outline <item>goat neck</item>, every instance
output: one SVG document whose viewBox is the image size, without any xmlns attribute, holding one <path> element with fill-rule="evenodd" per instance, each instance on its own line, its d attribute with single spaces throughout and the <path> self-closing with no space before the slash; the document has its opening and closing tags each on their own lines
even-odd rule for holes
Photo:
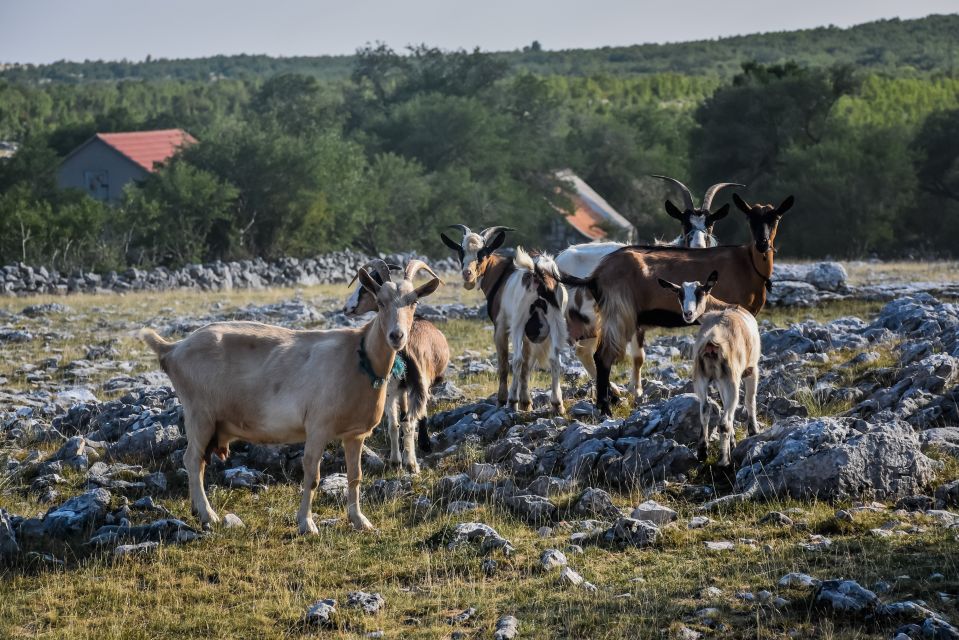
<svg viewBox="0 0 959 640">
<path fill-rule="evenodd" d="M 388 380 L 392 369 L 396 353 L 389 344 L 380 325 L 380 318 L 378 314 L 374 319 L 363 328 L 360 334 L 360 341 L 357 347 L 357 351 L 362 346 L 365 350 L 371 366 L 376 376 Z M 356 365 L 359 369 L 359 361 Z M 386 388 L 384 384 L 383 391 Z"/>
<path fill-rule="evenodd" d="M 515 269 L 512 258 L 493 253 L 487 258 L 484 264 L 483 269 L 479 276 L 479 284 L 487 301 L 487 309 L 490 319 L 495 322 L 499 310 L 502 287 L 509 276 Z"/>
<path fill-rule="evenodd" d="M 772 246 L 765 252 L 759 251 L 754 243 L 749 244 L 749 255 L 755 274 L 760 278 L 764 280 L 764 289 L 769 290 L 773 272 L 774 256 L 775 250 Z"/>
</svg>

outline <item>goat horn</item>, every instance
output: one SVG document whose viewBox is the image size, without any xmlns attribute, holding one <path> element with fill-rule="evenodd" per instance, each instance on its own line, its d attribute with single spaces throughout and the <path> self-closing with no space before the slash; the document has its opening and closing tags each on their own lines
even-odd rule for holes
<svg viewBox="0 0 959 640">
<path fill-rule="evenodd" d="M 718 183 L 713 185 L 708 188 L 704 196 L 703 201 L 702 208 L 708 211 L 710 209 L 714 196 L 722 189 L 729 186 L 745 188 L 745 185 L 737 183 L 722 182 L 724 183 Z"/>
<path fill-rule="evenodd" d="M 692 195 L 688 187 L 678 180 L 674 178 L 666 176 L 653 174 L 651 177 L 665 180 L 673 183 L 680 188 L 682 192 L 685 210 L 691 210 L 695 209 Z"/>
<path fill-rule="evenodd" d="M 391 280 L 389 266 L 381 259 L 372 259 L 362 266 L 361 269 L 369 271 L 374 270 L 377 275 L 381 278 L 383 285 Z M 350 282 L 348 286 L 351 287 L 357 281 L 359 270 Z"/>
<path fill-rule="evenodd" d="M 461 231 L 464 237 L 472 233 L 471 229 L 465 225 L 461 224 L 453 224 L 448 226 L 448 228 L 457 229 Z"/>
<path fill-rule="evenodd" d="M 424 270 L 426 271 L 435 278 L 439 279 L 435 272 L 424 261 L 417 259 L 411 259 L 406 265 L 404 277 L 411 282 L 412 282 L 419 271 Z"/>
<path fill-rule="evenodd" d="M 485 229 L 479 234 L 485 239 L 483 240 L 488 240 L 494 234 L 499 231 L 514 231 L 515 229 L 509 227 L 501 226 L 493 226 Z"/>
</svg>

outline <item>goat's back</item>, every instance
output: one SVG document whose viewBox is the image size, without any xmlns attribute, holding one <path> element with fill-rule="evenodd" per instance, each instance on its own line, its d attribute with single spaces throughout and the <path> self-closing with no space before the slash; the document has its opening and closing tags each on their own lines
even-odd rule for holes
<svg viewBox="0 0 959 640">
<path fill-rule="evenodd" d="M 734 307 L 725 310 L 706 313 L 700 318 L 701 326 L 694 347 L 694 376 L 697 372 L 705 374 L 703 357 L 708 345 L 714 345 L 721 355 L 721 362 L 726 364 L 732 374 L 740 377 L 747 368 L 757 366 L 761 352 L 761 343 L 756 320 L 749 312 L 741 307 Z"/>
<path fill-rule="evenodd" d="M 599 288 L 600 306 L 604 312 L 607 304 L 606 297 L 618 297 L 633 303 L 639 325 L 668 326 L 684 326 L 675 293 L 658 285 L 659 278 L 675 282 L 705 281 L 712 270 L 719 270 L 721 277 L 711 294 L 719 300 L 741 306 L 754 315 L 762 309 L 766 299 L 765 280 L 757 272 L 753 260 L 751 245 L 695 249 L 656 247 L 626 247 L 605 257 L 594 272 L 592 279 Z M 619 292 L 619 296 L 609 296 L 614 291 Z"/>
<path fill-rule="evenodd" d="M 331 428 L 345 417 L 356 416 L 356 422 L 364 422 L 367 405 L 371 415 L 383 409 L 359 369 L 356 356 L 361 330 L 352 328 L 321 331 L 292 330 L 253 322 L 224 322 L 206 325 L 172 346 L 164 358 L 164 365 L 185 408 L 221 423 L 233 425 L 241 431 L 233 435 L 252 442 L 301 442 L 305 415 L 322 413 Z"/>
<path fill-rule="evenodd" d="M 450 352 L 447 340 L 442 332 L 430 321 L 420 318 L 415 318 L 412 325 L 406 351 L 423 368 L 422 372 L 428 379 L 426 384 L 430 385 L 443 376 L 449 363 Z"/>
</svg>

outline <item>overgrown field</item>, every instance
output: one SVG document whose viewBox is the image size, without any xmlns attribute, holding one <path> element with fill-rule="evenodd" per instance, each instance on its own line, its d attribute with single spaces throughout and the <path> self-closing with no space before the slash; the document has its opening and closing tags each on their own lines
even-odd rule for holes
<svg viewBox="0 0 959 640">
<path fill-rule="evenodd" d="M 570 564 L 597 590 L 560 584 L 557 572 L 542 569 L 539 558 L 544 549 L 567 549 L 577 519 L 573 506 L 585 485 L 549 496 L 560 514 L 546 531 L 521 520 L 494 501 L 479 501 L 477 509 L 453 516 L 434 489 L 438 480 L 485 460 L 483 447 L 467 444 L 414 477 L 409 495 L 379 501 L 363 496 L 364 511 L 378 529 L 365 535 L 350 530 L 341 504 L 321 493 L 313 505 L 317 521 L 331 519 L 315 538 L 299 537 L 294 517 L 300 493 L 296 482 L 279 480 L 258 491 L 208 483 L 211 503 L 220 514 L 237 513 L 246 528 L 220 529 L 190 544 L 162 545 L 152 555 L 121 557 L 91 548 L 71 548 L 54 560 L 37 555 L 0 571 L 0 638 L 285 638 L 289 637 L 490 638 L 501 615 L 516 616 L 522 638 L 695 638 L 854 638 L 891 637 L 898 622 L 830 611 L 816 605 L 810 590 L 776 584 L 788 572 L 802 572 L 820 579 L 847 577 L 870 589 L 883 582 L 882 600 L 921 600 L 944 617 L 959 621 L 959 543 L 957 531 L 922 513 L 882 509 L 859 511 L 850 519 L 835 515 L 854 503 L 788 499 L 741 503 L 710 512 L 708 527 L 689 528 L 689 519 L 702 513 L 686 486 L 705 486 L 720 494 L 729 492 L 731 478 L 708 465 L 691 471 L 686 483 L 667 482 L 648 489 L 610 490 L 615 504 L 627 513 L 650 497 L 680 514 L 649 549 L 585 544 L 581 553 L 566 551 Z M 101 401 L 122 396 L 128 389 L 102 386 L 109 380 L 158 370 L 153 354 L 134 338 L 135 330 L 144 325 L 159 327 L 249 315 L 241 310 L 297 299 L 322 313 L 339 308 L 347 292 L 342 285 L 301 290 L 244 291 L 224 294 L 170 293 L 0 300 L 0 323 L 35 334 L 33 339 L 0 348 L 0 410 L 13 411 L 26 391 L 38 398 L 77 386 L 88 388 Z M 492 373 L 460 374 L 465 361 L 494 357 L 489 323 L 462 319 L 444 323 L 456 367 L 449 378 L 471 401 L 487 397 L 495 388 Z M 86 474 L 65 469 L 54 504 L 41 504 L 29 485 L 7 477 L 0 465 L 0 508 L 30 518 L 86 490 Z M 516 548 L 512 555 L 493 554 L 495 571 L 484 565 L 484 555 L 471 545 L 453 549 L 424 543 L 445 528 L 471 520 L 491 525 Z M 769 309 L 761 316 L 777 327 L 808 318 L 824 321 L 853 314 L 867 321 L 879 313 L 881 303 L 845 302 L 810 310 Z M 159 460 L 150 468 L 166 470 L 170 489 L 152 498 L 174 515 L 193 525 L 183 477 L 169 461 Z M 897 366 L 892 345 L 875 361 L 846 369 L 839 366 L 863 350 L 844 351 L 817 364 L 823 371 L 838 371 L 850 384 L 868 377 L 872 370 Z M 326 597 L 339 601 L 333 629 L 303 623 L 308 605 Z M 59 449 L 63 440 L 40 441 L 22 449 L 9 440 L 0 442 L 0 464 L 38 450 L 43 457 Z M 380 592 L 387 605 L 374 615 L 345 607 L 348 591 Z M 959 461 L 944 454 L 933 454 L 943 461 L 926 493 L 959 477 Z M 447 284 L 430 303 L 480 303 L 478 295 Z M 836 413 L 851 406 L 830 406 L 811 393 L 806 406 L 810 416 Z M 30 319 L 20 313 L 25 307 L 55 302 L 68 308 Z M 389 447 L 383 428 L 367 443 L 385 459 Z M 379 478 L 401 478 L 402 472 L 365 470 L 364 489 Z M 707 541 L 732 541 L 732 551 L 709 551 Z M 788 514 L 791 524 L 763 520 L 772 510 Z M 447 620 L 472 606 L 477 611 L 463 623 Z M 108 356 L 87 360 L 92 346 L 108 349 Z M 433 503 L 428 511 L 412 508 L 420 495 Z M 329 318 L 318 317 L 301 325 L 325 327 Z M 832 541 L 828 547 L 814 544 L 819 534 Z M 537 373 L 535 388 L 544 389 L 546 378 Z M 681 357 L 671 363 L 685 372 Z"/>
</svg>

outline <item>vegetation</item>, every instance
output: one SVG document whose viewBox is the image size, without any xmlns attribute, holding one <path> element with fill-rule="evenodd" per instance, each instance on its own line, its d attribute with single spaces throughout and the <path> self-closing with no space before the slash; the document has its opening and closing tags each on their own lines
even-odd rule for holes
<svg viewBox="0 0 959 640">
<path fill-rule="evenodd" d="M 571 52 L 545 52 L 539 45 L 509 55 L 415 47 L 403 55 L 380 44 L 323 64 L 253 56 L 135 63 L 64 63 L 41 68 L 11 68 L 0 74 L 0 138 L 20 142 L 19 152 L 0 163 L 0 262 L 19 260 L 62 268 L 108 269 L 256 256 L 307 255 L 348 246 L 371 252 L 417 249 L 429 254 L 446 254 L 434 230 L 453 222 L 515 226 L 517 242 L 538 246 L 568 200 L 553 172 L 570 167 L 638 227 L 643 241 L 675 234 L 675 223 L 663 211 L 662 200 L 678 196 L 649 173 L 673 174 L 699 190 L 717 181 L 743 181 L 747 200 L 778 201 L 793 193 L 799 203 L 784 223 L 779 243 L 782 257 L 956 256 L 959 234 L 959 79 L 953 72 L 955 16 L 933 16 L 919 21 L 886 21 L 844 30 L 829 28 L 692 43 Z M 54 187 L 58 160 L 97 131 L 143 130 L 181 126 L 202 141 L 127 193 L 120 206 L 113 208 Z M 736 212 L 716 229 L 724 241 L 742 241 L 748 232 Z"/>
<path fill-rule="evenodd" d="M 597 48 L 590 50 L 545 50 L 538 40 L 519 51 L 496 53 L 495 57 L 517 72 L 529 71 L 541 75 L 588 76 L 605 75 L 627 76 L 665 72 L 726 77 L 736 76 L 743 62 L 756 61 L 765 64 L 780 64 L 794 59 L 805 66 L 853 65 L 878 71 L 910 75 L 939 70 L 953 70 L 958 63 L 954 33 L 959 29 L 959 15 L 932 15 L 916 20 L 881 20 L 844 29 L 832 26 L 786 32 L 776 32 L 698 41 Z M 350 76 L 358 56 L 300 56 L 276 58 L 246 54 L 192 59 L 155 59 L 149 56 L 143 61 L 61 61 L 45 65 L 13 65 L 0 72 L 0 77 L 17 82 L 85 83 L 124 80 L 166 80 L 205 81 L 227 79 L 267 78 L 283 74 L 302 74 L 325 80 L 344 80 Z M 682 37 L 681 26 L 669 37 Z"/>
</svg>

